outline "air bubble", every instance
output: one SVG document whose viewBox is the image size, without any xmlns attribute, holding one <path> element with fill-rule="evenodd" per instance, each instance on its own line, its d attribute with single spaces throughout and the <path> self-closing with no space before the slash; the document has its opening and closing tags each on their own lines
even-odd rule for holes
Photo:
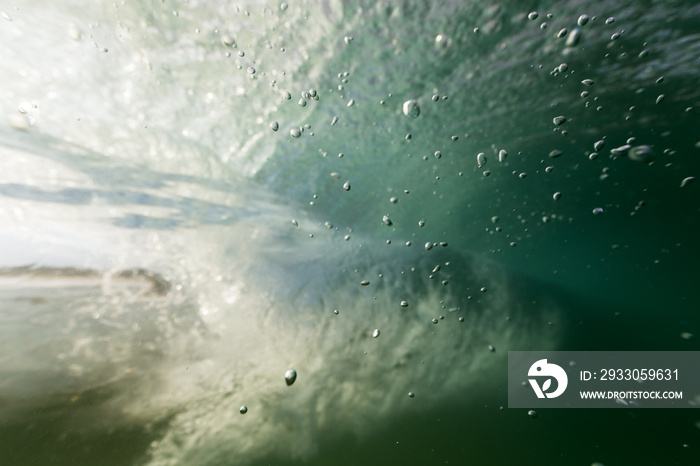
<svg viewBox="0 0 700 466">
<path fill-rule="evenodd" d="M 239 411 L 242 415 L 247 413 L 248 411 L 248 410 L 247 406 L 244 405 L 240 407 Z"/>
<path fill-rule="evenodd" d="M 647 145 L 641 145 L 633 147 L 628 151 L 628 155 L 629 159 L 637 162 L 648 163 L 652 162 L 654 158 L 654 154 L 652 148 Z"/>
<path fill-rule="evenodd" d="M 498 155 L 498 159 L 499 163 L 503 163 L 506 159 L 508 154 L 507 155 L 507 151 L 502 149 L 502 150 L 499 151 Z M 485 171 L 484 174 L 486 173 Z"/>
<path fill-rule="evenodd" d="M 587 24 L 589 20 L 589 16 L 585 14 L 581 14 L 583 15 L 580 15 L 577 21 L 578 26 L 582 27 L 583 26 Z"/>
<path fill-rule="evenodd" d="M 296 380 L 297 376 L 297 372 L 293 369 L 290 369 L 286 371 L 284 376 L 287 386 L 291 386 Z"/>
<path fill-rule="evenodd" d="M 539 16 L 538 12 L 534 11 L 533 11 L 528 14 L 528 19 L 532 20 L 536 20 Z"/>
<path fill-rule="evenodd" d="M 349 181 L 346 181 L 343 185 L 343 189 L 346 191 L 350 191 L 351 187 L 351 185 Z"/>
<path fill-rule="evenodd" d="M 409 306 L 409 303 L 408 302 L 404 300 L 405 301 L 401 301 L 400 306 L 405 308 Z"/>
<path fill-rule="evenodd" d="M 365 286 L 367 286 L 371 283 L 367 280 L 364 280 L 360 282 L 360 285 Z"/>
<path fill-rule="evenodd" d="M 529 410 L 528 413 L 529 416 L 534 419 L 537 418 L 537 414 L 536 411 L 532 410 Z"/>
<path fill-rule="evenodd" d="M 294 138 L 298 138 L 301 136 L 301 132 L 300 130 L 296 128 L 292 128 L 290 131 L 290 135 Z"/>
<path fill-rule="evenodd" d="M 417 118 L 420 114 L 420 108 L 417 101 L 412 99 L 404 102 L 403 107 L 403 112 L 405 116 L 412 118 Z"/>
<path fill-rule="evenodd" d="M 372 334 L 373 339 L 374 338 L 378 338 L 380 335 L 380 331 L 379 329 L 375 329 Z"/>
<path fill-rule="evenodd" d="M 598 207 L 597 207 L 593 209 L 593 214 L 595 215 L 599 215 L 605 212 L 604 211 L 602 208 Z"/>
<path fill-rule="evenodd" d="M 566 122 L 566 117 L 564 116 L 557 116 L 553 118 L 553 123 L 556 125 L 561 125 Z"/>
<path fill-rule="evenodd" d="M 487 159 L 484 153 L 482 152 L 478 154 L 477 153 L 477 158 L 478 168 L 482 168 L 487 163 Z"/>
<path fill-rule="evenodd" d="M 279 125 L 277 121 L 272 121 L 270 124 L 270 128 L 274 131 L 278 131 L 279 127 Z"/>
</svg>

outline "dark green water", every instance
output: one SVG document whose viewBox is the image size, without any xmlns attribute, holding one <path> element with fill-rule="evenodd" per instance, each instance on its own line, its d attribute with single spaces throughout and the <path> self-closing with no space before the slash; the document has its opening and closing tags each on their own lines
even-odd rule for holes
<svg viewBox="0 0 700 466">
<path fill-rule="evenodd" d="M 190 2 L 81 2 L 0 4 L 4 58 L 0 66 L 0 221 L 0 456 L 0 464 L 300 465 L 413 464 L 518 465 L 700 465 L 700 417 L 695 409 L 538 410 L 537 420 L 507 405 L 506 354 L 516 350 L 698 350 L 700 328 L 698 274 L 700 211 L 700 113 L 700 5 L 692 1 L 453 2 L 449 1 Z M 417 100 L 421 113 L 413 119 L 401 110 L 408 100 Z M 300 375 L 294 386 L 285 387 L 282 374 L 293 366 Z"/>
</svg>

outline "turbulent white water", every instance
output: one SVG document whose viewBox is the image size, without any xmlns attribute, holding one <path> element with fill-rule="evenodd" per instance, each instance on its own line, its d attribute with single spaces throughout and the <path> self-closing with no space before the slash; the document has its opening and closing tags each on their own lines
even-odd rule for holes
<svg viewBox="0 0 700 466">
<path fill-rule="evenodd" d="M 699 302 L 686 264 L 697 230 L 697 185 L 682 180 L 697 175 L 696 118 L 699 38 L 694 31 L 699 8 L 691 2 L 574 2 L 524 5 L 520 2 L 213 2 L 24 1 L 0 3 L 0 81 L 0 428 L 7 439 L 0 449 L 16 464 L 278 464 L 282 463 L 351 464 L 368 461 L 354 451 L 367 445 L 372 464 L 436 461 L 429 446 L 412 452 L 411 439 L 452 431 L 471 439 L 447 455 L 459 462 L 509 462 L 495 437 L 473 431 L 462 419 L 476 408 L 505 406 L 505 358 L 508 350 L 542 350 L 575 345 L 594 335 L 587 349 L 640 344 L 652 331 L 643 314 L 666 300 L 676 310 L 669 321 L 691 331 L 695 317 L 686 310 Z M 604 331 L 612 310 L 580 309 L 585 300 L 642 311 Z M 427 412 L 451 412 L 444 430 L 422 421 Z M 518 443 L 518 422 L 506 427 L 505 441 Z M 633 328 L 641 320 L 639 332 L 622 341 L 616 330 Z M 291 368 L 299 375 L 290 387 L 283 376 Z M 630 143 L 629 157 L 609 152 Z M 486 431 L 503 429 L 496 417 Z"/>
</svg>

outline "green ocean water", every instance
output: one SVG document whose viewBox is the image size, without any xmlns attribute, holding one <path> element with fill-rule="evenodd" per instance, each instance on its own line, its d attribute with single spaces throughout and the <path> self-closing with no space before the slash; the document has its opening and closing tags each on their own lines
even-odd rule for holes
<svg viewBox="0 0 700 466">
<path fill-rule="evenodd" d="M 699 137 L 700 5 L 693 1 L 444 2 L 440 1 L 196 2 L 75 2 L 0 3 L 2 33 L 0 159 L 0 385 L 0 462 L 4 464 L 262 464 L 691 465 L 700 464 L 700 419 L 695 409 L 539 409 L 535 420 L 524 410 L 507 408 L 506 353 L 517 350 L 698 350 L 700 296 L 696 263 L 700 254 Z M 293 387 L 285 387 L 282 374 L 293 366 L 300 374 Z M 421 110 L 415 119 L 402 110 L 413 99 Z"/>
</svg>

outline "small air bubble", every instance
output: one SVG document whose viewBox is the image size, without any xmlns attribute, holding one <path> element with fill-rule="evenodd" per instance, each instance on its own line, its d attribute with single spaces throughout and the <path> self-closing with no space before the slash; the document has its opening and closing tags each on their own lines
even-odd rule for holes
<svg viewBox="0 0 700 466">
<path fill-rule="evenodd" d="M 379 329 L 375 329 L 372 334 L 373 339 L 374 338 L 378 338 L 380 335 L 380 331 Z"/>
<path fill-rule="evenodd" d="M 297 377 L 297 373 L 294 369 L 290 369 L 286 371 L 284 376 L 287 386 L 291 386 L 295 381 Z"/>
<path fill-rule="evenodd" d="M 290 135 L 294 138 L 298 138 L 301 136 L 301 132 L 299 129 L 295 128 L 294 128 L 290 130 Z"/>
<path fill-rule="evenodd" d="M 279 125 L 277 121 L 272 121 L 270 124 L 270 128 L 274 131 L 278 131 L 279 127 Z"/>
<path fill-rule="evenodd" d="M 556 125 L 561 125 L 566 122 L 566 117 L 564 116 L 558 116 L 553 118 L 553 123 Z"/>
<path fill-rule="evenodd" d="M 538 12 L 534 11 L 533 11 L 528 14 L 528 19 L 532 20 L 536 20 L 539 16 Z"/>
<path fill-rule="evenodd" d="M 247 413 L 248 411 L 248 410 L 247 406 L 244 405 L 240 407 L 239 411 L 242 415 Z"/>
<path fill-rule="evenodd" d="M 577 21 L 578 26 L 582 27 L 583 26 L 587 24 L 589 20 L 589 16 L 585 14 L 581 14 L 583 15 L 580 15 Z"/>
<path fill-rule="evenodd" d="M 534 419 L 537 418 L 537 414 L 536 411 L 532 410 L 529 410 L 528 413 L 529 416 Z"/>
</svg>

